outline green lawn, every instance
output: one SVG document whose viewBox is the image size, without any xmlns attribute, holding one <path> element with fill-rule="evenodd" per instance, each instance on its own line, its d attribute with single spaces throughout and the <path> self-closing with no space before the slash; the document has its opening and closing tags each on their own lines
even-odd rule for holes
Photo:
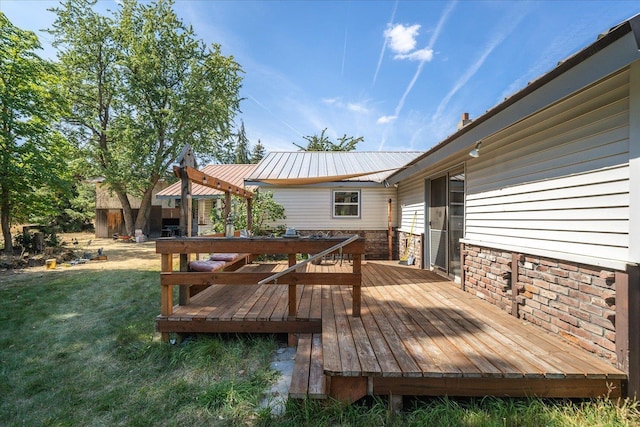
<svg viewBox="0 0 640 427">
<path fill-rule="evenodd" d="M 274 337 L 210 337 L 191 340 L 181 345 L 162 344 L 154 330 L 154 319 L 159 309 L 159 281 L 157 269 L 136 269 L 134 261 L 130 270 L 79 270 L 43 271 L 0 277 L 0 426 L 28 425 L 83 426 L 106 425 L 166 425 L 189 426 L 203 425 L 374 426 L 386 425 L 409 426 L 625 426 L 640 425 L 638 405 L 597 400 L 582 402 L 494 399 L 467 400 L 435 399 L 407 402 L 406 412 L 391 415 L 382 399 L 346 407 L 332 402 L 288 402 L 285 415 L 277 416 L 258 406 L 262 393 L 278 374 L 268 369 L 271 356 L 279 344 Z"/>
</svg>

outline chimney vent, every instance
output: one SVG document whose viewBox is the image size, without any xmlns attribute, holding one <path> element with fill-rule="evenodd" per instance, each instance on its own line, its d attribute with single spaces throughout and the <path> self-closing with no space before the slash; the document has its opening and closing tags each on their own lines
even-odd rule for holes
<svg viewBox="0 0 640 427">
<path fill-rule="evenodd" d="M 468 124 L 472 121 L 469 117 L 469 113 L 467 112 L 466 112 L 462 114 L 462 116 L 461 120 L 458 124 L 458 130 L 462 128 Z"/>
</svg>

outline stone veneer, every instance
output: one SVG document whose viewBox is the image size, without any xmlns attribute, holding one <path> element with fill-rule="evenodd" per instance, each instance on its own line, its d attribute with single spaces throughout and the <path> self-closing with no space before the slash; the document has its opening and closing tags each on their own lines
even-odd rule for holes
<svg viewBox="0 0 640 427">
<path fill-rule="evenodd" d="M 522 254 L 518 256 L 518 267 L 516 307 L 518 317 L 559 335 L 600 356 L 608 359 L 614 364 L 616 360 L 615 329 L 615 272 L 597 267 L 553 259 Z M 512 258 L 512 253 L 505 251 L 465 244 L 464 253 L 465 290 L 495 305 L 512 314 L 512 288 L 510 278 Z"/>
</svg>

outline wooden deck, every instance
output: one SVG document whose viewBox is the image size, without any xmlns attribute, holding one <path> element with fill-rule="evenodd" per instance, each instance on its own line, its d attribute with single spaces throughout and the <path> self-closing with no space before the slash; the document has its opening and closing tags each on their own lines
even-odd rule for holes
<svg viewBox="0 0 640 427">
<path fill-rule="evenodd" d="M 622 396 L 627 376 L 608 363 L 563 340 L 507 314 L 496 307 L 460 290 L 456 285 L 430 272 L 389 262 L 368 261 L 362 264 L 361 317 L 352 316 L 352 288 L 348 286 L 324 285 L 297 285 L 297 311 L 294 317 L 288 314 L 288 285 L 213 285 L 190 299 L 189 305 L 174 307 L 171 315 L 157 317 L 158 331 L 187 333 L 216 332 L 298 333 L 298 353 L 289 396 L 320 398 L 328 396 L 347 401 L 354 401 L 368 394 L 401 396 L 406 395 L 582 397 Z M 333 271 L 338 272 L 352 267 L 331 261 L 318 266 L 309 264 L 304 267 L 307 272 Z M 250 264 L 238 271 L 270 273 L 286 268 L 284 264 Z"/>
</svg>

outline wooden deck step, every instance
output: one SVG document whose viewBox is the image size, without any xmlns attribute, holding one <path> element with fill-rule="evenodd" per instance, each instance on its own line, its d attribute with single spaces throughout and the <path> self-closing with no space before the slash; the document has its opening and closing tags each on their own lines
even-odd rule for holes
<svg viewBox="0 0 640 427">
<path fill-rule="evenodd" d="M 322 341 L 321 334 L 300 334 L 298 337 L 298 343 L 289 393 L 289 398 L 300 399 L 308 398 L 317 399 L 326 399 L 328 394 L 327 391 L 327 379 L 323 372 Z"/>
</svg>

